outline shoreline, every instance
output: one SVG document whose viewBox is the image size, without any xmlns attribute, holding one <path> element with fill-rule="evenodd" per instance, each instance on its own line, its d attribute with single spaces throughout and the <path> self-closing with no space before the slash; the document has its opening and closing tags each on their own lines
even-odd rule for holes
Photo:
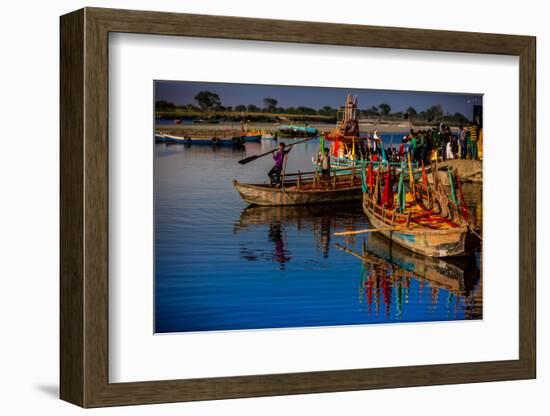
<svg viewBox="0 0 550 416">
<path fill-rule="evenodd" d="M 236 122 L 232 123 L 206 124 L 155 124 L 154 128 L 155 132 L 177 131 L 190 130 L 202 131 L 207 130 L 211 131 L 216 130 L 240 130 L 242 126 L 241 123 Z M 419 130 L 429 130 L 434 126 L 416 125 L 412 125 L 400 123 L 393 124 L 383 123 L 377 124 L 359 122 L 359 127 L 362 134 L 370 133 L 371 135 L 376 129 L 381 133 L 409 134 L 411 128 L 416 131 Z M 285 124 L 279 123 L 251 123 L 246 126 L 248 131 L 253 130 L 263 130 L 274 131 L 280 126 Z M 313 127 L 322 132 L 327 132 L 336 127 L 334 124 L 322 123 L 310 123 L 308 127 Z M 457 131 L 457 127 L 451 127 L 452 131 Z"/>
</svg>

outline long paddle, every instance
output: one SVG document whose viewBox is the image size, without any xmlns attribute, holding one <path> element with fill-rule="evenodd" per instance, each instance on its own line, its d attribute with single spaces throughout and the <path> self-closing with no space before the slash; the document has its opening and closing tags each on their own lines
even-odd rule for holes
<svg viewBox="0 0 550 416">
<path fill-rule="evenodd" d="M 277 146 L 276 148 L 270 151 L 263 153 L 264 154 L 254 155 L 250 156 L 238 161 L 239 164 L 243 164 L 244 165 L 264 156 L 271 154 L 279 150 Z M 323 135 L 319 135 L 317 136 L 298 141 L 289 145 L 289 148 L 295 145 L 308 141 L 316 139 L 322 136 Z"/>
</svg>

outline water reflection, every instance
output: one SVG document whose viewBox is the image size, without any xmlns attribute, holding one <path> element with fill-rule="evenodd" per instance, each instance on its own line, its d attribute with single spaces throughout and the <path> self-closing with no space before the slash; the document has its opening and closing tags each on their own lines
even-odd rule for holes
<svg viewBox="0 0 550 416">
<path fill-rule="evenodd" d="M 457 258 L 435 259 L 412 253 L 377 233 L 369 234 L 365 237 L 354 235 L 336 238 L 334 243 L 332 235 L 335 230 L 355 230 L 365 226 L 364 217 L 360 208 L 354 205 L 278 207 L 260 207 L 250 206 L 244 209 L 233 227 L 235 235 L 258 227 L 267 230 L 268 238 L 273 244 L 271 253 L 266 253 L 260 249 L 241 247 L 241 257 L 246 260 L 255 261 L 261 258 L 278 263 L 281 271 L 292 258 L 288 234 L 311 233 L 316 252 L 326 259 L 335 247 L 357 258 L 361 263 L 358 287 L 359 291 L 357 302 L 366 306 L 366 317 L 391 321 L 401 321 L 409 304 L 425 306 L 432 314 L 439 315 L 444 314 L 446 319 L 480 319 L 482 315 L 482 297 L 479 262 L 479 253 Z"/>
<path fill-rule="evenodd" d="M 396 320 L 402 320 L 403 312 L 411 300 L 411 284 L 418 285 L 417 290 L 412 295 L 417 297 L 416 303 L 427 304 L 434 309 L 444 309 L 448 319 L 456 319 L 463 313 L 466 319 L 478 319 L 482 317 L 482 297 L 480 275 L 476 254 L 457 258 L 434 259 L 412 253 L 378 234 L 373 234 L 363 240 L 361 252 L 357 252 L 341 245 L 336 246 L 360 260 L 362 264 L 359 287 L 359 302 L 364 302 L 368 305 L 367 313 L 377 316 L 383 312 L 389 320 L 390 306 L 394 302 L 396 310 Z M 446 298 L 440 300 L 440 294 L 443 289 Z"/>
<path fill-rule="evenodd" d="M 244 209 L 234 227 L 235 234 L 245 231 L 256 226 L 267 226 L 269 238 L 274 244 L 273 251 L 273 256 L 262 256 L 279 262 L 283 265 L 290 260 L 290 249 L 288 245 L 287 228 L 295 229 L 298 234 L 305 233 L 311 233 L 316 251 L 324 258 L 328 260 L 333 232 L 337 230 L 355 230 L 359 226 L 365 226 L 367 222 L 358 204 L 339 204 L 330 206 L 319 205 L 303 206 L 283 206 L 277 207 L 249 206 Z M 242 257 L 248 260 L 258 260 L 259 255 L 251 255 L 252 249 L 242 249 Z M 350 244 L 355 244 L 356 236 L 352 235 L 337 239 Z"/>
</svg>

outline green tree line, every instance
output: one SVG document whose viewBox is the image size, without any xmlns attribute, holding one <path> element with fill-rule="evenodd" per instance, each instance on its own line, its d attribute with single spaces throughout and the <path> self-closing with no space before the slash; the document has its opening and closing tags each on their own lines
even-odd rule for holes
<svg viewBox="0 0 550 416">
<path fill-rule="evenodd" d="M 223 106 L 219 95 L 208 91 L 200 91 L 194 98 L 197 104 L 175 105 L 174 103 L 163 100 L 156 101 L 156 112 L 181 112 L 200 113 L 207 118 L 215 117 L 217 113 L 245 113 L 286 114 L 310 116 L 320 116 L 331 119 L 337 119 L 338 109 L 327 105 L 317 109 L 305 106 L 280 107 L 277 99 L 270 97 L 264 98 L 262 107 L 252 104 L 245 105 Z M 413 123 L 417 122 L 434 123 L 444 122 L 456 124 L 467 124 L 470 120 L 464 115 L 458 112 L 452 114 L 444 111 L 441 105 L 433 105 L 421 111 L 409 106 L 405 111 L 392 112 L 391 106 L 386 103 L 382 103 L 377 106 L 358 110 L 358 118 L 376 119 L 380 121 L 388 121 L 409 120 Z"/>
</svg>

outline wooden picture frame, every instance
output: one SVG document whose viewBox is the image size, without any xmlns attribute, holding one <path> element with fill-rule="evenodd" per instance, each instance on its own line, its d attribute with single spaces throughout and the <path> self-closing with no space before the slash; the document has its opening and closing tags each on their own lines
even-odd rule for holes
<svg viewBox="0 0 550 416">
<path fill-rule="evenodd" d="M 306 22 L 92 8 L 85 8 L 63 16 L 60 21 L 61 89 L 61 150 L 60 343 L 60 395 L 62 399 L 83 407 L 92 407 L 327 392 L 536 378 L 536 274 L 536 164 L 536 42 L 535 37 Z M 123 383 L 108 383 L 108 171 L 108 36 L 110 32 L 305 43 L 509 55 L 518 56 L 520 69 L 519 144 L 520 180 L 519 232 L 520 236 L 519 267 L 519 359 L 515 360 L 298 373 Z"/>
</svg>

